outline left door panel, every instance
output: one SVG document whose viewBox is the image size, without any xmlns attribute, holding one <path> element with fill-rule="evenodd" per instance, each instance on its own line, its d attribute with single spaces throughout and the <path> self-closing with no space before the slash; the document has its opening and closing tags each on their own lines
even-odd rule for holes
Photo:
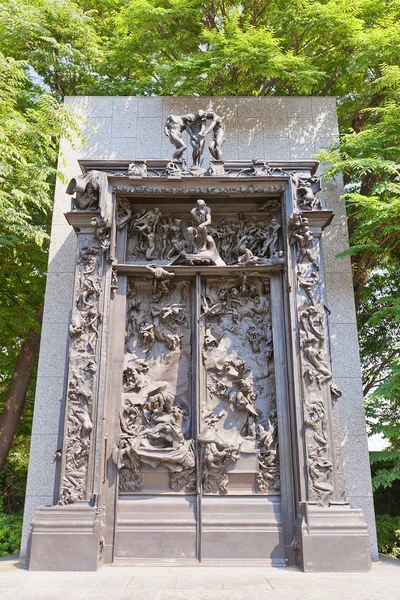
<svg viewBox="0 0 400 600">
<path fill-rule="evenodd" d="M 193 286 L 191 280 L 175 278 L 170 280 L 153 278 L 136 276 L 128 278 L 125 351 L 120 414 L 120 439 L 114 455 L 119 469 L 119 485 L 114 560 L 118 562 L 139 560 L 196 559 L 196 460 L 194 446 L 194 414 L 192 384 L 192 340 Z"/>
</svg>

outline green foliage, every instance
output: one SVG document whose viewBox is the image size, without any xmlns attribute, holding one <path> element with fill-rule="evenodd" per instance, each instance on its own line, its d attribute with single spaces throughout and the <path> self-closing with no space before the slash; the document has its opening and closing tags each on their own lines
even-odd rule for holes
<svg viewBox="0 0 400 600">
<path fill-rule="evenodd" d="M 334 149 L 320 153 L 320 158 L 329 165 L 324 177 L 334 177 L 340 172 L 344 174 L 347 192 L 344 198 L 347 204 L 351 237 L 351 248 L 345 254 L 351 255 L 356 305 L 358 312 L 358 324 L 366 410 L 370 434 L 380 433 L 386 438 L 388 445 L 385 451 L 378 454 L 371 453 L 371 463 L 380 462 L 381 467 L 373 472 L 373 489 L 391 486 L 394 481 L 400 480 L 400 283 L 400 118 L 400 70 L 398 66 L 385 66 L 381 68 L 382 75 L 367 85 L 373 94 L 377 89 L 382 96 L 381 106 L 362 110 L 363 129 L 342 134 L 340 141 Z"/>
<path fill-rule="evenodd" d="M 387 514 L 376 516 L 376 521 L 378 544 L 379 552 L 386 554 L 395 558 L 400 558 L 400 516 L 396 516 L 394 517 Z"/>
<path fill-rule="evenodd" d="M 0 557 L 18 553 L 20 548 L 20 543 L 22 530 L 23 516 L 22 511 L 11 515 L 4 513 L 0 510 Z"/>
<path fill-rule="evenodd" d="M 375 488 L 390 485 L 400 476 L 394 458 L 399 450 L 399 357 L 400 185 L 399 174 L 400 154 L 400 0 L 58 0 L 0 0 L 0 236 L 2 285 L 0 291 L 0 411 L 20 345 L 43 299 L 50 219 L 59 136 L 77 129 L 66 109 L 58 103 L 67 95 L 131 95 L 138 94 L 287 96 L 292 95 L 334 95 L 338 97 L 340 143 L 330 151 L 322 152 L 320 158 L 328 163 L 327 177 L 344 173 L 351 240 L 350 256 L 352 260 L 367 413 L 372 432 L 382 432 L 390 442 L 383 461 L 373 476 Z M 23 479 L 33 404 L 34 381 L 28 394 L 28 403 L 1 481 L 9 510 L 20 505 L 20 483 Z"/>
<path fill-rule="evenodd" d="M 43 300 L 51 213 L 60 135 L 71 137 L 72 133 L 78 133 L 78 125 L 67 106 L 60 105 L 53 96 L 34 86 L 29 76 L 29 65 L 25 62 L 6 57 L 0 52 L 0 244 L 1 253 L 0 270 L 2 283 L 0 291 L 0 412 L 4 404 L 9 383 L 12 377 L 21 342 L 29 329 L 35 325 L 34 319 Z M 33 407 L 34 380 L 32 380 L 28 391 L 24 415 L 14 440 L 5 469 L 0 475 L 0 485 L 4 502 L 4 510 L 8 513 L 22 508 L 26 478 Z"/>
</svg>

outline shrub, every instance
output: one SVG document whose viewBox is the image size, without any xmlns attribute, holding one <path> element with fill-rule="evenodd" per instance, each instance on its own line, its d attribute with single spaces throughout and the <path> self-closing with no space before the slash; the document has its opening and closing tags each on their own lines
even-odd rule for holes
<svg viewBox="0 0 400 600">
<path fill-rule="evenodd" d="M 22 528 L 23 515 L 22 512 L 16 513 L 10 515 L 0 511 L 0 558 L 12 554 L 19 553 Z"/>
<path fill-rule="evenodd" d="M 379 551 L 394 558 L 400 558 L 400 516 L 393 516 L 386 514 L 382 515 L 377 515 L 376 520 L 378 543 L 378 547 Z"/>
</svg>

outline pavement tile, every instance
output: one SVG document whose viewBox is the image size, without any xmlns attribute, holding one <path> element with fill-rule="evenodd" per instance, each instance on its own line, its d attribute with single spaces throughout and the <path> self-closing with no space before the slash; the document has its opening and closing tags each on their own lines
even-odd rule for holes
<svg viewBox="0 0 400 600">
<path fill-rule="evenodd" d="M 230 600 L 400 600 L 400 561 L 384 561 L 373 564 L 372 571 L 367 573 L 305 573 L 293 568 L 237 567 L 104 567 L 97 572 L 28 572 L 14 559 L 0 560 L 0 600 Z"/>
<path fill-rule="evenodd" d="M 176 589 L 181 590 L 214 590 L 223 589 L 223 581 L 221 576 L 209 575 L 203 577 L 200 573 L 195 575 L 193 574 L 178 577 Z"/>
<path fill-rule="evenodd" d="M 162 592 L 157 600 L 232 600 L 232 592 L 227 590 L 223 590 L 195 589 L 186 589 L 184 590 L 174 590 Z"/>
<path fill-rule="evenodd" d="M 223 577 L 223 583 L 224 589 L 231 590 L 238 590 L 245 589 L 252 590 L 262 588 L 269 590 L 273 589 L 266 577 L 262 574 L 247 573 L 249 572 L 246 569 L 246 573 L 240 574 L 232 575 L 228 577 Z"/>
<path fill-rule="evenodd" d="M 132 577 L 127 588 L 129 591 L 134 590 L 164 590 L 175 589 L 177 586 L 178 577 L 173 575 L 157 576 L 150 574 L 147 576 L 136 576 Z"/>
</svg>

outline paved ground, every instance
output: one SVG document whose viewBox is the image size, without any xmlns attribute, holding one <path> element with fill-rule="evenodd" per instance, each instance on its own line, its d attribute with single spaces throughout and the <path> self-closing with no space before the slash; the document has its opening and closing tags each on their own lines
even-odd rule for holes
<svg viewBox="0 0 400 600">
<path fill-rule="evenodd" d="M 74 572 L 27 572 L 16 557 L 0 559 L 0 600 L 198 600 L 400 600 L 400 561 L 386 558 L 373 565 L 372 571 L 368 573 L 334 574 L 324 573 L 318 574 L 304 573 L 295 569 L 247 567 L 237 568 L 199 567 L 160 567 L 120 568 L 104 567 L 96 573 Z"/>
</svg>

